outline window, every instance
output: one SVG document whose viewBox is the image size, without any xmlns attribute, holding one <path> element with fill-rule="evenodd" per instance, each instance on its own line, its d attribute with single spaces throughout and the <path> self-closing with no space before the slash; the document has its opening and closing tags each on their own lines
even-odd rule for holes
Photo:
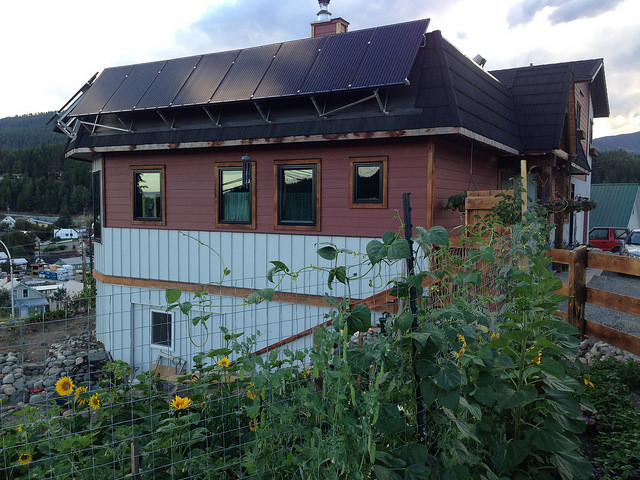
<svg viewBox="0 0 640 480">
<path fill-rule="evenodd" d="M 23 289 L 22 292 L 22 298 L 29 298 L 29 293 L 28 289 Z"/>
<path fill-rule="evenodd" d="M 276 219 L 275 228 L 286 228 L 319 230 L 320 190 L 320 164 L 318 160 L 302 160 L 298 161 L 275 161 Z"/>
<path fill-rule="evenodd" d="M 154 345 L 171 348 L 172 344 L 172 314 L 167 312 L 151 311 L 151 343 Z"/>
<path fill-rule="evenodd" d="M 386 188 L 387 180 L 387 157 L 371 157 L 369 158 L 352 158 L 350 161 L 350 171 L 349 182 L 351 195 L 349 208 L 387 208 L 387 202 Z"/>
<path fill-rule="evenodd" d="M 607 240 L 609 231 L 605 228 L 600 228 L 602 229 L 593 229 L 589 234 L 589 239 L 598 240 Z"/>
<path fill-rule="evenodd" d="M 94 240 L 100 242 L 101 240 L 101 194 L 102 188 L 101 175 L 101 171 L 94 171 L 92 175 L 92 195 L 93 217 L 93 223 L 92 227 Z"/>
<path fill-rule="evenodd" d="M 164 178 L 164 167 L 136 167 L 132 169 L 132 183 L 133 223 L 148 223 L 154 225 L 163 225 L 165 217 Z"/>
<path fill-rule="evenodd" d="M 255 162 L 247 162 L 246 166 L 236 163 L 224 163 L 216 165 L 216 226 L 247 228 L 255 228 L 255 209 L 256 201 L 254 185 L 255 181 Z"/>
</svg>

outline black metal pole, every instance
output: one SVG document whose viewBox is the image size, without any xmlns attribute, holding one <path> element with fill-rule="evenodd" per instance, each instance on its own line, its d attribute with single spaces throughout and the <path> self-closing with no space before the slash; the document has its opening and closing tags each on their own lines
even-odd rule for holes
<svg viewBox="0 0 640 480">
<path fill-rule="evenodd" d="M 412 366 L 414 377 L 414 385 L 416 401 L 416 415 L 418 431 L 418 440 L 420 443 L 424 442 L 424 408 L 420 385 L 421 379 L 417 373 L 416 364 L 417 351 L 415 341 L 412 341 Z M 403 193 L 404 234 L 410 248 L 413 253 L 412 244 L 412 227 L 410 197 L 410 193 Z M 413 321 L 411 331 L 415 331 L 418 327 L 417 318 L 417 293 L 415 287 L 409 287 L 409 304 L 410 310 L 413 316 Z M 406 260 L 407 276 L 414 274 L 414 259 L 412 253 Z"/>
</svg>

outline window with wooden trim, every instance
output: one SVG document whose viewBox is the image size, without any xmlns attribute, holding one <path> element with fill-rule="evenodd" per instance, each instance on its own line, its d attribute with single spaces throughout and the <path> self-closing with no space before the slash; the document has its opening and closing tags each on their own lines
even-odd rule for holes
<svg viewBox="0 0 640 480">
<path fill-rule="evenodd" d="M 350 159 L 349 187 L 350 189 L 350 200 L 349 204 L 350 208 L 387 208 L 387 157 L 360 157 Z"/>
<path fill-rule="evenodd" d="M 168 348 L 172 348 L 172 315 L 171 313 L 156 311 L 151 311 L 151 344 L 157 346 Z"/>
<path fill-rule="evenodd" d="M 316 160 L 287 160 L 275 162 L 275 228 L 285 228 L 319 230 L 320 226 L 320 162 Z"/>
<path fill-rule="evenodd" d="M 245 166 L 241 163 L 224 163 L 216 164 L 215 171 L 216 178 L 215 217 L 215 227 L 231 227 L 255 229 L 256 225 L 255 218 L 256 201 L 255 182 L 255 162 L 247 162 Z"/>
<path fill-rule="evenodd" d="M 142 167 L 131 167 L 131 174 L 132 196 L 132 217 L 133 223 L 157 225 L 164 225 L 165 221 L 165 174 L 163 166 Z"/>
</svg>

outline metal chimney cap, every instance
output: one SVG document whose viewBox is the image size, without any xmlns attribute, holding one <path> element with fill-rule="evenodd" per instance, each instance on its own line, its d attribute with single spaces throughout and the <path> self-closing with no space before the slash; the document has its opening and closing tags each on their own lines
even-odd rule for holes
<svg viewBox="0 0 640 480">
<path fill-rule="evenodd" d="M 328 9 L 330 2 L 330 0 L 320 0 L 318 1 L 320 9 L 320 10 L 317 14 L 319 23 L 320 22 L 326 22 L 331 20 L 331 11 L 330 13 Z"/>
</svg>

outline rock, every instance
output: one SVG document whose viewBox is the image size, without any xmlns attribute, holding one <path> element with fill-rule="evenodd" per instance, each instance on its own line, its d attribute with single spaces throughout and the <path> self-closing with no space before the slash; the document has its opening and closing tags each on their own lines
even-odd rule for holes
<svg viewBox="0 0 640 480">
<path fill-rule="evenodd" d="M 5 375 L 2 381 L 3 386 L 4 385 L 9 384 L 13 384 L 15 380 L 15 378 L 13 374 L 9 373 L 10 374 Z"/>
<path fill-rule="evenodd" d="M 63 370 L 63 369 L 59 367 L 53 367 L 55 368 L 51 368 L 48 373 L 50 375 L 48 376 L 57 377 Z"/>
<path fill-rule="evenodd" d="M 39 389 L 43 387 L 44 387 L 44 383 L 42 379 L 34 381 L 33 385 L 33 389 Z"/>
<path fill-rule="evenodd" d="M 76 365 L 76 361 L 72 359 L 67 359 L 63 361 L 63 364 L 66 366 L 72 366 Z"/>
<path fill-rule="evenodd" d="M 24 379 L 20 378 L 21 379 L 15 379 L 17 380 L 13 383 L 13 387 L 17 389 L 21 389 L 24 388 Z"/>
<path fill-rule="evenodd" d="M 29 403 L 33 403 L 31 404 L 37 403 L 41 403 L 46 401 L 46 396 L 41 394 L 34 394 L 30 396 Z"/>
<path fill-rule="evenodd" d="M 9 363 L 16 363 L 19 361 L 18 357 L 13 355 L 9 355 L 8 357 L 7 355 L 6 362 Z"/>
<path fill-rule="evenodd" d="M 21 389 L 16 391 L 12 396 L 11 394 L 9 401 L 13 403 L 19 404 L 20 403 L 28 403 L 30 395 L 29 394 L 28 390 L 24 389 Z"/>
<path fill-rule="evenodd" d="M 14 387 L 10 386 L 7 386 L 3 387 L 3 393 L 9 397 L 16 393 L 16 389 Z"/>
<path fill-rule="evenodd" d="M 57 379 L 52 377 L 48 377 L 43 381 L 43 385 L 48 388 L 53 386 L 56 384 L 57 380 Z"/>
<path fill-rule="evenodd" d="M 88 355 L 88 361 L 90 362 L 107 361 L 107 356 L 105 351 L 103 350 L 99 350 L 101 351 L 91 351 Z"/>
<path fill-rule="evenodd" d="M 1 373 L 4 375 L 8 374 L 9 373 L 13 370 L 13 367 L 11 366 L 4 366 L 2 369 Z"/>
<path fill-rule="evenodd" d="M 75 365 L 80 365 L 84 362 L 84 358 L 82 357 L 77 357 L 75 361 Z"/>
</svg>

